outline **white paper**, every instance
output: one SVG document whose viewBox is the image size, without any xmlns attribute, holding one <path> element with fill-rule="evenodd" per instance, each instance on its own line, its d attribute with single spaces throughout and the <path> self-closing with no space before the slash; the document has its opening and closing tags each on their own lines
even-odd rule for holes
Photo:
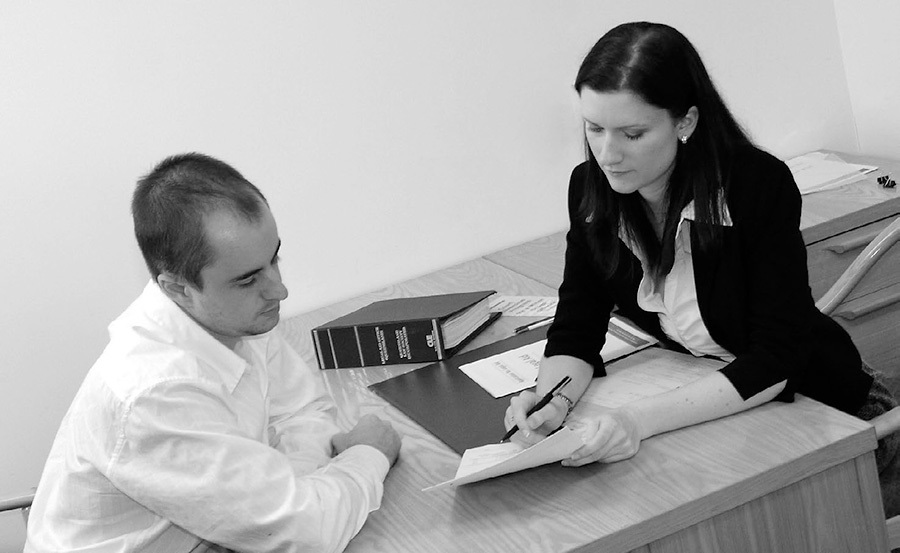
<svg viewBox="0 0 900 553">
<path fill-rule="evenodd" d="M 423 491 L 436 490 L 475 482 L 559 461 L 566 458 L 583 445 L 583 441 L 581 435 L 567 427 L 563 427 L 543 440 L 527 448 L 514 442 L 491 444 L 465 450 L 455 477 L 451 480 L 423 489 Z"/>
<path fill-rule="evenodd" d="M 540 317 L 554 316 L 558 302 L 558 297 L 526 296 L 498 296 L 491 299 L 490 306 L 490 311 L 495 312 L 501 312 L 506 316 L 517 316 Z"/>
<path fill-rule="evenodd" d="M 806 194 L 837 187 L 866 178 L 866 174 L 876 169 L 878 167 L 846 163 L 835 156 L 830 156 L 817 151 L 790 159 L 786 162 L 793 175 L 801 194 Z"/>
<path fill-rule="evenodd" d="M 533 343 L 467 364 L 462 365 L 458 368 L 493 396 L 497 398 L 524 390 L 535 385 L 541 358 L 546 344 L 546 340 L 541 340 Z"/>
<path fill-rule="evenodd" d="M 540 363 L 546 343 L 546 339 L 466 364 L 462 365 L 458 368 L 493 396 L 497 398 L 512 394 L 533 387 L 536 383 Z M 657 343 L 656 339 L 617 317 L 611 317 L 605 343 L 600 353 L 605 362 L 610 362 L 638 350 Z"/>
</svg>

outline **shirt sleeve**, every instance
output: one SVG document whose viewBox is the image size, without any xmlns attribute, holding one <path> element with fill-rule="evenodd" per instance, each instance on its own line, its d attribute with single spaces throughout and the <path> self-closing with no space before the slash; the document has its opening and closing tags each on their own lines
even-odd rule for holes
<svg viewBox="0 0 900 553">
<path fill-rule="evenodd" d="M 268 433 L 269 444 L 286 455 L 298 474 L 309 472 L 328 463 L 332 456 L 331 438 L 340 430 L 336 422 L 338 414 L 333 398 L 328 394 L 319 372 L 311 370 L 292 346 L 276 330 L 271 335 L 265 352 L 269 382 L 268 389 L 269 410 Z"/>
<path fill-rule="evenodd" d="M 243 432 L 227 399 L 227 390 L 219 383 L 173 378 L 156 385 L 132 399 L 121 423 L 122 431 L 106 473 L 114 486 L 148 509 L 198 537 L 234 550 L 261 552 L 339 552 L 361 528 L 370 512 L 379 507 L 389 466 L 386 456 L 370 446 L 353 446 L 309 473 L 298 473 L 288 455 Z M 314 408 L 308 422 L 316 436 L 311 450 L 301 454 L 303 458 L 321 458 L 326 424 L 321 424 L 320 411 Z M 300 444 L 300 436 L 290 438 L 291 444 Z M 311 396 L 321 399 L 317 391 Z"/>
<path fill-rule="evenodd" d="M 603 362 L 599 354 L 603 344 L 613 303 L 593 268 L 588 244 L 584 235 L 584 222 L 578 220 L 578 210 L 585 180 L 586 164 L 581 164 L 573 170 L 570 180 L 568 195 L 568 207 L 570 227 L 566 235 L 566 247 L 563 280 L 559 290 L 559 299 L 553 323 L 548 330 L 545 356 L 568 355 L 581 359 L 594 367 L 595 375 L 604 375 Z"/>
<path fill-rule="evenodd" d="M 743 176 L 744 184 L 754 184 L 737 191 L 732 212 L 737 239 L 733 247 L 738 247 L 744 260 L 745 312 L 740 324 L 744 337 L 744 344 L 734 360 L 721 370 L 743 398 L 747 399 L 779 382 L 787 380 L 788 386 L 779 398 L 786 399 L 792 397 L 796 382 L 809 364 L 809 348 L 805 346 L 811 342 L 813 317 L 818 315 L 809 290 L 805 244 L 800 229 L 801 197 L 789 169 L 781 161 L 763 165 L 766 171 L 755 171 L 745 164 L 737 168 L 748 173 Z"/>
</svg>

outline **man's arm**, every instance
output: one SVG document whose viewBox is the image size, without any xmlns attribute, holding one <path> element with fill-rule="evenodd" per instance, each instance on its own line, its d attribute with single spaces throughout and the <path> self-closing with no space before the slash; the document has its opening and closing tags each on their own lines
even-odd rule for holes
<svg viewBox="0 0 900 553">
<path fill-rule="evenodd" d="M 232 405 L 220 385 L 174 380 L 152 387 L 131 403 L 115 453 L 105 473 L 115 487 L 155 513 L 203 539 L 232 549 L 252 551 L 341 551 L 364 523 L 369 512 L 379 507 L 383 490 L 382 482 L 389 469 L 389 458 L 371 446 L 361 445 L 351 447 L 320 468 L 308 474 L 297 474 L 287 456 L 247 433 L 239 425 Z"/>
<path fill-rule="evenodd" d="M 320 373 L 310 368 L 277 329 L 268 336 L 264 350 L 258 354 L 264 358 L 268 380 L 268 443 L 288 456 L 298 475 L 310 472 L 330 461 L 333 454 L 331 439 L 340 429 L 336 421 L 341 414 L 349 427 L 348 413 L 338 413 L 333 398 L 328 394 Z"/>
<path fill-rule="evenodd" d="M 355 445 L 369 445 L 381 451 L 393 466 L 399 453 L 400 437 L 389 424 L 371 415 L 364 416 L 349 432 L 339 433 L 335 421 L 336 416 L 342 415 L 349 428 L 352 414 L 337 412 L 334 401 L 325 388 L 320 372 L 310 368 L 277 331 L 270 334 L 267 342 L 266 363 L 269 380 L 269 444 L 288 455 L 298 475 L 310 471 L 325 463 L 334 454 L 338 454 Z"/>
</svg>

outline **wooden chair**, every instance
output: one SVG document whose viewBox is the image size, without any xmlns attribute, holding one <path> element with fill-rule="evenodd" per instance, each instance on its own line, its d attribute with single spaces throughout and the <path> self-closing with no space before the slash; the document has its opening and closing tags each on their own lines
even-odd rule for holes
<svg viewBox="0 0 900 553">
<path fill-rule="evenodd" d="M 0 498 L 0 512 L 3 512 L 17 510 L 21 510 L 22 515 L 25 522 L 27 525 L 28 516 L 34 497 L 34 492 L 26 494 L 22 494 L 5 498 Z"/>
<path fill-rule="evenodd" d="M 830 315 L 834 310 L 847 296 L 882 255 L 900 240 L 900 218 L 898 218 L 880 232 L 877 236 L 860 254 L 816 304 L 821 312 Z M 876 437 L 880 439 L 897 431 L 900 427 L 900 407 L 896 407 L 870 421 L 875 428 Z M 886 520 L 889 546 L 892 550 L 900 547 L 900 516 L 896 516 Z"/>
<path fill-rule="evenodd" d="M 837 306 L 843 301 L 869 270 L 880 258 L 885 253 L 900 239 L 900 218 L 898 218 L 879 233 L 863 250 L 832 286 L 819 300 L 816 305 L 819 310 L 830 316 Z"/>
</svg>

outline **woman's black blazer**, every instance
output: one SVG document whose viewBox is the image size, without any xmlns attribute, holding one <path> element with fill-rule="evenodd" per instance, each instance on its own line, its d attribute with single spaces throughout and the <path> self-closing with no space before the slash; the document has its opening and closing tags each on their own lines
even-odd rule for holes
<svg viewBox="0 0 900 553">
<path fill-rule="evenodd" d="M 799 227 L 802 200 L 789 168 L 780 160 L 756 148 L 748 146 L 738 150 L 726 173 L 726 202 L 733 225 L 724 228 L 721 244 L 707 251 L 699 250 L 695 223 L 691 225 L 692 254 L 700 314 L 713 339 L 737 358 L 721 370 L 745 399 L 786 378 L 788 385 L 778 399 L 790 400 L 796 391 L 854 415 L 866 398 L 872 379 L 861 368 L 859 353 L 846 332 L 835 321 L 817 311 L 809 288 L 805 245 Z M 550 326 L 545 356 L 570 355 L 591 363 L 597 376 L 606 374 L 599 354 L 613 307 L 647 331 L 665 340 L 656 314 L 638 308 L 636 296 L 642 273 L 640 262 L 626 249 L 615 275 L 603 279 L 588 243 L 591 239 L 578 213 L 584 187 L 600 184 L 587 182 L 587 161 L 572 170 L 568 199 L 570 226 L 567 236 L 564 279 L 559 291 L 559 303 L 554 323 Z"/>
</svg>

